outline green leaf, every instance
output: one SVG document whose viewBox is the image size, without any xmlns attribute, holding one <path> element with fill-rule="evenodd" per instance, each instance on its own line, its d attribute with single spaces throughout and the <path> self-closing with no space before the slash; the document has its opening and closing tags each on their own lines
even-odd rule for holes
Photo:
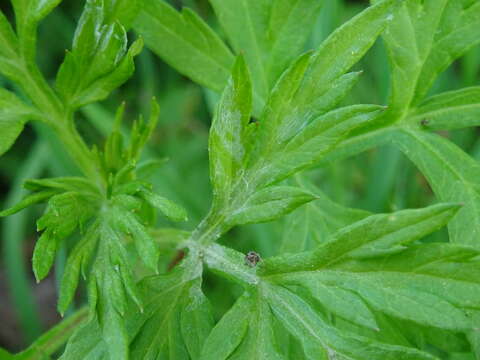
<svg viewBox="0 0 480 360">
<path fill-rule="evenodd" d="M 200 359 L 203 360 L 217 360 L 228 359 L 242 341 L 246 333 L 249 326 L 249 316 L 252 310 L 252 301 L 248 295 L 241 296 L 234 305 L 222 318 L 216 325 L 206 340 Z"/>
<path fill-rule="evenodd" d="M 78 328 L 78 329 L 69 340 L 66 346 L 65 350 L 60 358 L 62 360 L 91 360 L 110 359 L 104 341 L 102 340 L 100 327 L 97 320 L 92 320 Z"/>
<path fill-rule="evenodd" d="M 251 223 L 255 223 L 271 221 L 291 212 L 298 207 L 315 199 L 314 195 L 299 188 L 286 186 L 275 186 L 268 187 L 257 192 L 249 198 L 229 215 L 225 221 L 232 226 Z"/>
<path fill-rule="evenodd" d="M 85 178 L 81 177 L 57 177 L 55 178 L 30 179 L 25 182 L 24 186 L 26 189 L 38 192 L 41 191 L 68 191 L 79 192 L 93 196 L 98 196 L 99 194 L 98 188 Z"/>
<path fill-rule="evenodd" d="M 415 241 L 442 227 L 457 213 L 459 206 L 454 204 L 440 204 L 421 209 L 405 210 L 390 214 L 381 214 L 373 215 L 339 230 L 327 241 L 312 251 L 291 255 L 287 255 L 266 259 L 261 266 L 262 273 L 268 274 L 317 269 L 332 266 L 338 262 L 350 259 L 359 259 L 373 257 L 380 257 L 405 250 L 406 245 Z"/>
<path fill-rule="evenodd" d="M 0 217 L 4 217 L 12 215 L 32 205 L 39 203 L 44 202 L 53 196 L 58 193 L 55 191 L 42 191 L 32 194 L 28 195 L 24 198 L 18 203 L 10 208 L 0 212 Z"/>
<path fill-rule="evenodd" d="M 405 210 L 389 214 L 373 215 L 338 231 L 332 237 L 332 241 L 317 249 L 322 255 L 322 262 L 327 263 L 331 262 L 330 254 L 338 259 L 340 255 L 353 258 L 364 258 L 380 256 L 391 252 L 395 253 L 411 243 L 446 225 L 457 213 L 461 205 L 445 203 L 431 206 L 423 209 Z"/>
<path fill-rule="evenodd" d="M 59 5 L 62 0 L 12 0 L 12 3 L 15 14 L 15 20 L 19 43 L 19 47 L 20 53 L 27 64 L 27 66 L 31 66 L 35 64 L 37 31 L 38 23 L 50 13 L 55 7 Z"/>
<path fill-rule="evenodd" d="M 310 202 L 300 207 L 285 217 L 284 225 L 283 225 L 281 242 L 278 253 L 284 254 L 285 253 L 295 253 L 307 250 L 311 245 L 311 238 L 315 237 L 317 233 L 317 229 L 311 225 L 312 212 L 317 208 L 316 202 Z"/>
<path fill-rule="evenodd" d="M 0 52 L 0 72 L 4 72 L 2 70 L 3 66 L 8 66 L 9 63 L 19 55 L 17 54 L 18 48 L 18 41 L 10 23 L 3 13 L 4 12 L 0 11 L 0 45 L 1 43 Z M 14 64 L 10 64 L 11 67 Z"/>
<path fill-rule="evenodd" d="M 180 14 L 163 0 L 143 1 L 143 8 L 134 24 L 134 28 L 145 40 L 146 45 L 159 56 L 178 71 L 200 84 L 218 92 L 222 91 L 230 75 L 230 69 L 234 61 L 233 56 L 227 47 L 218 36 L 197 14 L 186 8 Z"/>
<path fill-rule="evenodd" d="M 311 53 L 306 53 L 298 58 L 292 66 L 288 68 L 280 78 L 270 94 L 261 119 L 261 125 L 255 140 L 256 146 L 253 161 L 257 160 L 257 157 L 267 154 L 273 151 L 272 147 L 280 145 L 282 141 L 288 140 L 296 130 L 302 127 L 302 122 L 306 122 L 301 115 L 293 115 L 296 111 L 295 101 L 295 95 L 300 87 L 311 60 Z"/>
<path fill-rule="evenodd" d="M 471 320 L 468 309 L 478 309 L 479 305 L 476 294 L 480 291 L 480 285 L 473 275 L 479 272 L 478 263 L 470 260 L 479 254 L 471 249 L 458 247 L 446 244 L 412 246 L 408 251 L 392 256 L 386 264 L 384 259 L 377 259 L 361 262 L 348 262 L 342 265 L 338 265 L 332 270 L 324 270 L 313 273 L 300 273 L 291 276 L 296 284 L 302 281 L 302 277 L 333 286 L 338 286 L 352 291 L 358 294 L 375 309 L 384 312 L 393 316 L 426 325 L 449 330 L 460 331 L 471 329 L 475 326 Z M 415 262 L 405 261 L 415 255 Z M 289 282 L 287 274 L 283 280 Z M 444 271 L 448 268 L 449 272 Z"/>
<path fill-rule="evenodd" d="M 295 181 L 298 185 L 314 194 L 317 200 L 309 203 L 301 207 L 286 217 L 283 229 L 282 240 L 280 247 L 279 253 L 295 253 L 307 250 L 327 240 L 335 231 L 367 217 L 372 214 L 364 210 L 347 208 L 334 202 L 330 199 L 313 184 L 309 182 L 305 176 L 298 174 L 295 177 Z"/>
<path fill-rule="evenodd" d="M 417 284 L 418 288 L 408 284 L 408 278 L 413 280 L 414 274 L 407 272 L 398 276 L 394 274 L 385 274 L 380 270 L 375 273 L 358 274 L 338 271 L 331 272 L 325 271 L 317 276 L 307 276 L 303 279 L 301 275 L 294 277 L 295 283 L 302 283 L 303 287 L 309 284 L 305 279 L 310 280 L 312 284 L 319 282 L 329 286 L 347 289 L 358 294 L 375 309 L 394 316 L 430 326 L 457 331 L 462 331 L 471 329 L 473 325 L 463 309 L 457 308 L 445 299 L 429 290 L 422 290 L 427 288 L 429 279 L 418 279 Z M 356 315 L 352 313 L 347 319 L 353 322 L 358 322 Z"/>
<path fill-rule="evenodd" d="M 431 48 L 434 34 L 448 0 L 434 1 L 436 0 L 427 0 L 422 3 L 415 0 L 408 0 L 402 4 L 400 9 L 396 13 L 383 35 L 389 52 L 389 57 L 392 64 L 392 73 L 391 90 L 389 104 L 391 107 L 391 111 L 401 111 L 412 102 L 416 85 L 421 68 Z"/>
<path fill-rule="evenodd" d="M 0 88 L 0 131 L 3 140 L 0 143 L 0 155 L 6 152 L 13 144 L 22 131 L 25 123 L 27 121 L 38 117 L 34 109 L 25 104 L 15 95 L 11 92 Z"/>
<path fill-rule="evenodd" d="M 70 300 L 78 281 L 78 274 L 81 268 L 84 273 L 92 256 L 91 251 L 96 250 L 88 276 L 88 293 L 92 319 L 85 327 L 80 329 L 71 339 L 62 358 L 69 359 L 101 359 L 105 357 L 119 359 L 128 359 L 130 338 L 126 328 L 126 322 L 129 316 L 134 316 L 134 319 L 138 319 L 138 314 L 143 312 L 142 300 L 133 277 L 132 268 L 127 252 L 122 244 L 121 231 L 117 226 L 119 221 L 118 217 L 123 215 L 116 212 L 108 212 L 99 218 L 98 226 L 94 224 L 85 237 L 75 248 L 76 253 L 69 260 L 63 280 L 59 308 L 65 308 Z"/>
<path fill-rule="evenodd" d="M 106 16 L 104 21 L 108 24 L 117 21 L 119 22 L 128 30 L 137 16 L 142 6 L 141 0 L 104 0 L 105 12 Z"/>
<path fill-rule="evenodd" d="M 263 0 L 259 1 L 250 1 L 246 0 L 234 1 L 222 1 L 210 0 L 211 3 L 222 26 L 225 30 L 236 53 L 244 53 L 248 64 L 253 76 L 252 78 L 256 88 L 262 98 L 266 99 L 269 89 L 269 80 L 264 67 L 265 60 L 264 59 L 267 51 L 266 46 L 267 29 L 269 22 L 271 2 Z"/>
<path fill-rule="evenodd" d="M 251 160 L 255 162 L 256 158 L 267 156 L 278 151 L 290 140 L 308 125 L 332 109 L 346 96 L 358 79 L 359 73 L 339 74 L 339 77 L 328 82 L 328 85 L 321 86 L 320 79 L 312 78 L 316 70 L 315 59 L 322 54 L 319 51 L 315 53 L 307 53 L 301 56 L 284 72 L 271 92 L 260 121 L 260 126 L 254 139 L 255 143 L 254 152 Z M 339 36 L 351 36 L 347 33 Z"/>
<path fill-rule="evenodd" d="M 422 102 L 419 106 L 410 113 L 408 121 L 432 130 L 442 129 L 449 130 L 474 126 L 478 126 L 480 124 L 479 120 L 480 116 L 480 87 L 471 87 L 458 90 L 445 92 L 431 97 Z"/>
<path fill-rule="evenodd" d="M 380 331 L 379 326 L 376 321 L 375 316 L 362 299 L 352 291 L 346 290 L 336 286 L 332 286 L 318 281 L 312 277 L 306 277 L 297 282 L 298 284 L 307 288 L 311 296 L 324 306 L 328 311 L 335 315 L 348 320 L 356 324 L 376 331 Z"/>
<path fill-rule="evenodd" d="M 115 220 L 107 216 L 99 226 L 98 234 L 98 249 L 90 273 L 88 285 L 88 294 L 91 313 L 96 315 L 101 331 L 101 335 L 107 347 L 109 356 L 112 358 L 124 360 L 128 359 L 129 347 L 129 341 L 125 323 L 125 318 L 128 308 L 128 298 L 132 299 L 137 312 L 141 304 L 132 272 L 127 253 L 121 242 L 121 234 L 113 225 Z"/>
<path fill-rule="evenodd" d="M 72 51 L 67 53 L 66 57 L 57 74 L 57 88 L 63 98 L 71 107 L 76 108 L 92 102 L 101 100 L 107 97 L 109 93 L 122 84 L 131 76 L 134 70 L 133 58 L 140 52 L 143 45 L 142 41 L 138 40 L 127 50 L 127 38 L 125 28 L 118 22 L 108 23 L 107 10 L 102 0 L 89 0 L 81 17 L 74 38 Z"/>
<path fill-rule="evenodd" d="M 142 190 L 140 194 L 149 204 L 157 208 L 166 216 L 170 219 L 174 221 L 188 221 L 188 216 L 186 210 L 180 206 L 169 200 L 150 191 Z"/>
<path fill-rule="evenodd" d="M 367 359 L 435 359 L 425 353 L 404 347 L 378 343 L 370 339 L 341 331 L 329 325 L 309 304 L 287 289 L 266 282 L 261 284 L 256 288 L 243 294 L 215 327 L 209 336 L 202 352 L 201 360 L 218 359 L 240 359 L 251 358 L 286 359 L 285 347 L 280 348 L 276 345 L 277 340 L 289 333 L 301 343 L 303 350 L 303 354 L 297 354 L 297 358 L 314 359 L 327 359 L 337 355 L 342 358 Z M 278 321 L 282 323 L 282 327 L 275 326 Z"/>
<path fill-rule="evenodd" d="M 299 297 L 283 287 L 269 285 L 266 289 L 266 298 L 275 315 L 283 324 L 287 330 L 301 342 L 307 359 L 328 359 L 334 357 L 371 360 L 375 359 L 382 360 L 407 360 L 434 359 L 434 357 L 420 351 L 399 346 L 389 345 L 375 342 L 369 339 L 351 334 L 342 334 L 336 329 L 330 326 L 304 301 Z"/>
<path fill-rule="evenodd" d="M 47 275 L 53 263 L 57 251 L 62 241 L 73 233 L 78 227 L 82 227 L 95 213 L 97 209 L 97 204 L 87 197 L 75 192 L 66 192 L 51 197 L 46 210 L 42 217 L 37 221 L 37 228 L 39 231 L 44 230 L 36 244 L 32 260 L 35 276 L 38 282 Z"/>
<path fill-rule="evenodd" d="M 79 241 L 70 254 L 66 263 L 60 286 L 60 292 L 57 307 L 58 310 L 62 316 L 66 312 L 74 297 L 78 285 L 80 273 L 83 272 L 84 277 L 86 274 L 86 270 L 92 257 L 94 254 L 97 243 L 98 231 L 98 226 L 95 224 L 90 227 L 81 241 Z"/>
<path fill-rule="evenodd" d="M 224 91 L 215 113 L 209 136 L 210 174 L 213 187 L 215 201 L 219 202 L 219 205 L 228 203 L 230 199 L 233 185 L 237 180 L 244 165 L 248 154 L 249 127 L 255 124 L 249 124 L 252 107 L 252 92 L 247 67 L 241 55 L 235 63 L 230 80 Z"/>
<path fill-rule="evenodd" d="M 244 0 L 237 1 L 231 0 L 224 1 L 210 0 L 219 20 L 227 35 L 236 53 L 244 53 L 251 72 L 256 91 L 265 100 L 269 91 L 283 71 L 289 66 L 292 61 L 303 49 L 306 40 L 318 16 L 323 1 L 301 0 L 290 1 L 282 0 L 272 2 L 267 0 L 256 1 Z"/>
<path fill-rule="evenodd" d="M 109 72 L 104 74 L 90 83 L 86 88 L 79 93 L 75 94 L 77 103 L 73 106 L 81 106 L 85 104 L 103 100 L 109 96 L 112 91 L 119 87 L 131 77 L 135 70 L 134 59 L 141 51 L 143 47 L 143 40 L 140 38 L 133 43 L 123 57 L 117 64 L 116 68 Z"/>
<path fill-rule="evenodd" d="M 419 168 L 427 178 L 439 200 L 464 203 L 459 213 L 448 225 L 450 241 L 455 243 L 478 247 L 478 225 L 480 221 L 480 197 L 478 181 L 480 174 L 480 167 L 478 163 L 451 142 L 437 135 L 424 132 L 404 129 L 398 132 L 395 141 L 401 149 Z"/>
<path fill-rule="evenodd" d="M 415 96 L 417 101 L 422 99 L 428 91 L 431 86 L 438 75 L 442 72 L 456 59 L 463 55 L 471 48 L 480 43 L 480 3 L 471 0 L 463 1 L 447 1 L 444 11 L 442 19 L 437 29 L 434 30 L 434 42 L 431 49 L 431 54 L 426 60 L 419 78 Z M 437 2 L 432 2 L 432 9 L 435 7 L 440 7 Z M 431 9 L 426 9 L 427 12 Z"/>
<path fill-rule="evenodd" d="M 426 94 L 439 74 L 457 58 L 480 41 L 480 36 L 478 35 L 480 20 L 480 6 L 471 1 L 428 0 L 421 2 L 414 0 L 406 0 L 384 34 L 392 67 L 392 87 L 390 99 L 391 110 L 395 117 L 400 117 L 411 104 L 418 104 Z"/>
<path fill-rule="evenodd" d="M 457 207 L 446 204 L 418 210 L 407 210 L 388 215 L 374 215 L 341 230 L 327 243 L 310 252 L 287 257 L 282 256 L 265 260 L 261 266 L 260 274 L 284 274 L 265 277 L 270 281 L 294 289 L 300 286 L 306 288 L 314 299 L 338 316 L 344 317 L 349 321 L 365 326 L 356 316 L 360 312 L 349 312 L 349 307 L 338 301 L 334 302 L 325 290 L 319 291 L 319 285 L 350 291 L 360 297 L 356 302 L 363 301 L 378 311 L 423 325 L 454 331 L 463 331 L 475 328 L 469 314 L 480 308 L 477 293 L 480 289 L 477 275 L 480 271 L 478 260 L 478 250 L 440 243 L 419 245 L 406 247 L 407 244 L 437 229 L 444 224 L 455 214 Z"/>
<path fill-rule="evenodd" d="M 258 293 L 253 294 L 245 294 L 240 297 L 235 304 L 214 328 L 206 341 L 202 354 L 201 360 L 244 359 L 262 359 L 280 360 L 285 359 L 278 351 L 273 331 L 273 317 L 270 309 L 267 303 L 261 299 Z"/>
<path fill-rule="evenodd" d="M 411 322 L 394 318 L 390 316 L 382 315 L 382 322 L 388 322 L 392 328 L 401 336 L 405 336 L 411 346 L 415 346 L 421 348 L 425 347 L 427 343 L 443 351 L 451 353 L 466 353 L 470 351 L 470 346 L 464 334 L 426 326 L 419 325 Z"/>
<path fill-rule="evenodd" d="M 201 289 L 201 264 L 195 259 L 188 258 L 171 273 L 145 278 L 139 285 L 144 295 L 145 308 L 142 314 L 136 314 L 133 319 L 136 334 L 131 344 L 131 359 L 155 359 L 159 357 L 167 359 L 197 359 L 204 342 L 213 325 L 213 319 L 210 313 L 210 306 Z"/>
<path fill-rule="evenodd" d="M 354 64 L 358 62 L 372 45 L 388 23 L 392 19 L 394 10 L 399 1 L 395 0 L 383 0 L 363 11 L 337 29 L 324 41 L 316 52 L 312 63 L 311 70 L 303 91 L 306 92 L 301 96 L 310 97 L 317 96 L 328 88 L 332 82 L 351 68 Z M 317 88 L 314 94 L 308 94 L 311 88 Z"/>
<path fill-rule="evenodd" d="M 294 134 L 285 139 L 277 138 L 273 148 L 270 152 L 258 157 L 257 161 L 251 165 L 249 170 L 252 175 L 257 186 L 265 186 L 279 181 L 319 161 L 342 140 L 347 137 L 350 131 L 364 124 L 372 122 L 384 112 L 384 107 L 373 105 L 353 105 L 334 110 L 316 118 L 311 122 L 297 127 Z"/>
<path fill-rule="evenodd" d="M 132 209 L 123 206 L 130 201 L 135 202 L 134 198 L 130 199 L 125 195 L 119 195 L 114 198 L 113 201 L 114 206 L 111 207 L 113 226 L 117 229 L 121 230 L 123 233 L 131 235 L 134 240 L 137 251 L 143 262 L 152 270 L 157 271 L 159 255 L 158 249 L 155 243 L 145 227 L 142 223 L 140 217 L 132 213 L 131 210 L 135 212 L 140 209 L 136 207 Z"/>
<path fill-rule="evenodd" d="M 10 79 L 19 79 L 21 71 L 18 39 L 9 21 L 2 11 L 0 9 L 0 74 L 1 74 Z M 4 106 L 2 98 L 5 96 L 6 90 L 0 89 L 0 112 Z M 0 145 L 0 154 L 2 153 L 1 149 L 3 145 Z M 0 116 L 0 125 L 2 121 L 2 116 Z"/>
<path fill-rule="evenodd" d="M 363 111 L 367 113 L 377 111 L 380 107 L 347 107 L 343 111 L 333 112 L 329 116 L 325 114 L 335 106 L 347 93 L 355 83 L 359 73 L 344 74 L 353 64 L 359 60 L 373 43 L 385 25 L 395 1 L 385 1 L 366 10 L 348 22 L 331 35 L 315 53 L 303 55 L 285 71 L 272 90 L 259 123 L 254 149 L 249 165 L 256 177 L 259 185 L 275 182 L 317 161 L 336 145 L 351 130 L 375 118 L 379 113 L 373 114 L 347 122 L 351 118 Z M 344 128 L 340 123 L 345 120 Z M 331 132 L 327 132 L 329 128 L 333 128 Z"/>
<path fill-rule="evenodd" d="M 188 296 L 183 299 L 183 307 L 180 318 L 181 332 L 191 358 L 196 359 L 200 358 L 201 351 L 208 336 L 213 328 L 214 322 L 209 301 L 202 292 L 200 280 L 196 280 L 196 283 L 189 290 Z"/>
<path fill-rule="evenodd" d="M 44 18 L 56 7 L 60 4 L 62 0 L 36 0 L 31 2 L 30 7 L 31 17 L 38 21 L 39 21 Z"/>
</svg>

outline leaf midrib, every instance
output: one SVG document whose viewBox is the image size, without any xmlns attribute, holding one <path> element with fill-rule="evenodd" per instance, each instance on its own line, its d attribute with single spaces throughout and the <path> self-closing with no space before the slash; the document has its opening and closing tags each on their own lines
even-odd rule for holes
<svg viewBox="0 0 480 360">
<path fill-rule="evenodd" d="M 182 292 L 180 289 L 176 294 L 175 298 L 170 304 L 167 311 L 165 311 L 165 315 L 158 326 L 158 330 L 155 334 L 150 344 L 146 347 L 144 347 L 142 353 L 146 354 L 150 354 L 150 351 L 156 347 L 160 348 L 165 344 L 165 340 L 168 340 L 168 337 L 163 337 L 163 341 L 158 341 L 159 336 L 165 334 L 159 330 L 164 328 L 166 323 L 170 320 L 170 316 L 171 314 L 177 306 L 180 295 Z M 174 289 L 181 286 L 183 287 L 185 283 L 181 283 L 172 287 L 169 289 Z M 161 293 L 161 295 L 156 296 L 155 299 L 157 299 L 161 296 L 170 291 L 166 291 Z M 151 320 L 154 315 L 152 315 L 148 320 L 143 323 L 142 328 L 146 322 Z M 154 311 L 156 312 L 159 310 L 157 309 Z"/>
<path fill-rule="evenodd" d="M 460 111 L 471 110 L 476 108 L 480 108 L 480 102 L 476 103 L 457 105 L 445 107 L 442 107 L 439 109 L 434 110 L 416 114 L 410 117 L 409 116 L 410 120 L 415 120 L 419 118 L 440 116 L 446 113 L 452 112 L 455 111 Z M 478 121 L 480 122 L 480 118 Z"/>
<path fill-rule="evenodd" d="M 425 278 L 432 278 L 451 281 L 469 285 L 473 284 L 480 287 L 480 283 L 473 281 L 468 281 L 464 279 L 460 279 L 445 277 L 430 273 L 424 273 L 417 271 L 432 263 L 438 262 L 438 260 L 434 260 L 423 264 L 412 271 L 408 269 L 404 271 L 398 270 L 386 270 L 382 269 L 377 271 L 361 271 L 347 270 L 327 269 L 323 269 L 311 271 L 305 270 L 281 274 L 272 275 L 264 278 L 266 279 L 270 278 L 277 283 L 282 283 L 282 277 L 286 276 L 295 278 L 295 276 L 313 276 L 316 274 L 321 274 L 330 273 L 333 275 L 339 274 L 354 278 L 360 276 L 366 276 L 370 275 L 377 276 L 380 274 L 392 274 L 405 276 L 410 275 Z"/>
</svg>

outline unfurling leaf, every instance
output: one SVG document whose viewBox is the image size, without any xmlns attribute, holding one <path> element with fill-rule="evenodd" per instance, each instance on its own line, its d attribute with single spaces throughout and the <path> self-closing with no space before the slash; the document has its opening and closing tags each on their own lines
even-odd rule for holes
<svg viewBox="0 0 480 360">
<path fill-rule="evenodd" d="M 141 51 L 143 44 L 141 38 L 135 42 L 127 50 L 127 38 L 125 29 L 120 22 L 110 22 L 104 0 L 88 0 L 87 4 L 77 27 L 71 52 L 67 52 L 65 59 L 57 75 L 57 88 L 65 101 L 74 109 L 92 102 L 101 100 L 107 97 L 109 93 L 122 84 L 131 76 L 134 70 L 134 58 Z"/>
</svg>

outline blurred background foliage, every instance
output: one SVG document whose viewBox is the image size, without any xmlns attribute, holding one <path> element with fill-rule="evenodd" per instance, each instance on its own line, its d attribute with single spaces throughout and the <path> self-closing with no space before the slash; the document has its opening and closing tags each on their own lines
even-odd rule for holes
<svg viewBox="0 0 480 360">
<path fill-rule="evenodd" d="M 218 95 L 204 89 L 178 74 L 145 48 L 136 61 L 137 69 L 134 77 L 112 95 L 108 100 L 83 108 L 76 120 L 80 131 L 89 144 L 101 144 L 112 123 L 112 118 L 117 106 L 125 100 L 127 107 L 127 116 L 131 121 L 140 113 L 148 113 L 151 96 L 156 96 L 161 106 L 160 122 L 144 156 L 165 158 L 165 164 L 151 177 L 157 191 L 184 206 L 188 211 L 190 221 L 179 226 L 190 231 L 208 211 L 211 194 L 208 173 L 207 139 L 212 110 Z M 20 350 L 59 320 L 56 308 L 58 282 L 69 246 L 68 241 L 57 259 L 54 273 L 45 281 L 35 284 L 31 268 L 31 253 L 36 240 L 35 221 L 42 207 L 36 207 L 0 221 L 0 346 L 12 351 Z M 400 151 L 390 146 L 384 146 L 348 159 L 318 166 L 308 171 L 309 178 L 335 202 L 345 206 L 376 212 L 388 212 L 405 208 L 421 207 L 433 203 L 435 199 L 425 179 Z M 77 170 L 51 132 L 40 123 L 29 126 L 11 150 L 0 159 L 0 207 L 4 208 L 19 200 L 25 194 L 21 184 L 25 179 L 76 174 Z M 48 79 L 53 79 L 66 49 L 70 48 L 75 25 L 82 11 L 83 1 L 65 0 L 42 24 L 39 31 L 38 62 Z M 365 72 L 348 100 L 352 103 L 386 103 L 389 85 L 389 67 L 384 46 L 380 39 L 357 67 Z M 284 231 L 286 220 L 264 224 L 246 226 L 232 230 L 222 241 L 243 252 L 255 250 L 265 257 L 277 253 L 281 237 L 296 235 L 290 231 Z M 369 1 L 326 0 L 307 47 L 314 48 L 335 28 L 367 6 Z M 432 92 L 455 89 L 480 83 L 480 48 L 476 47 L 456 62 L 438 80 Z M 217 318 L 230 306 L 239 290 L 214 275 L 208 275 L 205 282 L 206 291 L 213 304 Z M 480 160 L 480 140 L 478 128 L 442 133 L 475 158 Z M 195 10 L 215 28 L 219 29 L 207 0 L 170 0 L 175 7 L 187 6 Z M 163 265 L 166 270 L 177 254 L 167 251 L 162 258 Z M 12 10 L 8 0 L 0 0 L 0 9 L 12 19 Z M 432 235 L 436 241 L 447 241 L 446 230 Z M 159 218 L 159 227 L 178 227 Z M 77 307 L 84 303 L 83 292 L 81 288 L 76 303 Z M 12 89 L 12 85 L 0 77 L 0 86 Z"/>
</svg>

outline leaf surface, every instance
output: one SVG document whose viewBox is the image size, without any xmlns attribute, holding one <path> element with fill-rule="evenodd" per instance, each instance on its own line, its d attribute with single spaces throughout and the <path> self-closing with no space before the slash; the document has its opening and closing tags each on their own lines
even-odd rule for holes
<svg viewBox="0 0 480 360">
<path fill-rule="evenodd" d="M 402 150 L 415 164 L 427 178 L 437 196 L 443 201 L 461 202 L 463 206 L 458 215 L 449 224 L 450 241 L 455 243 L 478 247 L 478 225 L 480 221 L 480 201 L 478 180 L 480 173 L 480 168 L 477 162 L 451 142 L 435 134 L 411 130 L 403 130 L 397 134 L 396 142 Z"/>
<path fill-rule="evenodd" d="M 27 105 L 14 94 L 11 92 L 0 88 L 0 131 L 2 138 L 0 144 L 0 155 L 6 152 L 13 144 L 22 131 L 25 123 L 33 118 L 38 117 L 38 115 L 34 109 Z"/>
<path fill-rule="evenodd" d="M 182 12 L 178 12 L 163 0 L 143 1 L 143 8 L 134 24 L 134 28 L 144 39 L 149 48 L 178 71 L 200 84 L 218 92 L 222 91 L 229 77 L 231 67 L 234 62 L 234 58 L 231 52 L 214 31 L 194 12 L 186 8 Z"/>
<path fill-rule="evenodd" d="M 188 257 L 173 273 L 145 278 L 139 285 L 144 296 L 145 307 L 143 313 L 132 320 L 135 335 L 131 344 L 131 358 L 155 359 L 159 357 L 167 359 L 198 359 L 205 340 L 213 326 L 213 321 L 209 302 L 203 294 L 201 288 L 201 265 L 194 260 L 190 262 Z"/>
<path fill-rule="evenodd" d="M 277 79 L 297 55 L 301 52 L 321 8 L 322 1 L 302 0 L 289 1 L 281 0 L 272 2 L 264 0 L 258 1 L 243 0 L 237 1 L 229 0 L 225 1 L 211 0 L 212 5 L 219 20 L 237 54 L 244 53 L 250 70 L 253 76 L 254 87 L 261 98 L 265 99 Z"/>
<path fill-rule="evenodd" d="M 230 200 L 233 187 L 241 175 L 241 171 L 248 155 L 249 124 L 252 107 L 252 91 L 247 68 L 241 55 L 236 62 L 230 80 L 224 91 L 215 113 L 209 137 L 210 175 L 216 201 L 220 203 L 216 206 L 224 205 Z"/>
<path fill-rule="evenodd" d="M 474 126 L 479 126 L 480 110 L 480 87 L 471 87 L 458 90 L 445 92 L 428 98 L 409 114 L 409 120 L 407 121 L 422 125 L 427 129 L 438 130 L 436 129 L 449 130 Z"/>
</svg>

